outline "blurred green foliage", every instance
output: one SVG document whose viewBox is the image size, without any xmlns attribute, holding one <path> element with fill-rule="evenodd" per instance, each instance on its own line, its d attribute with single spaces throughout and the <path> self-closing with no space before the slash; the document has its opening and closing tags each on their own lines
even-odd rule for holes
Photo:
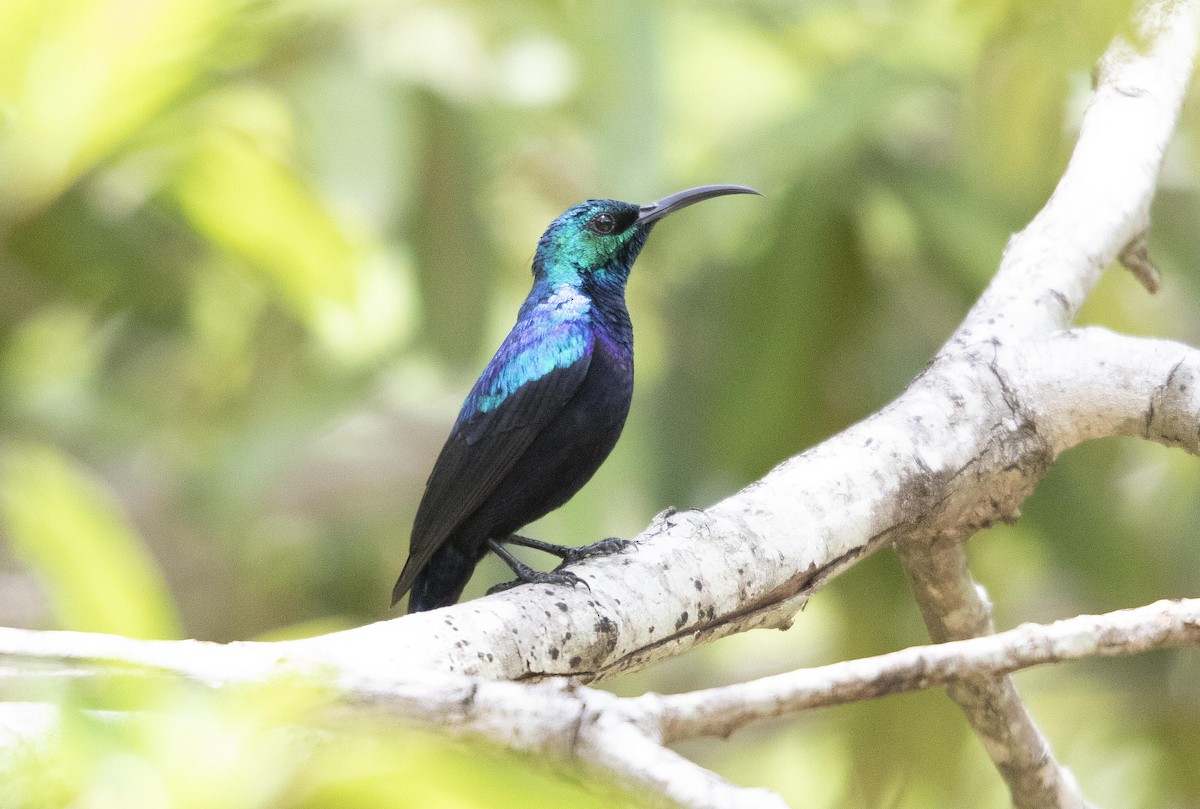
<svg viewBox="0 0 1200 809">
<path fill-rule="evenodd" d="M 336 731 L 315 731 L 302 726 L 322 703 L 321 692 L 301 683 L 277 682 L 262 686 L 242 687 L 217 695 L 161 685 L 140 696 L 141 712 L 130 714 L 80 711 L 78 702 L 68 699 L 60 716 L 42 720 L 54 733 L 22 747 L 19 764 L 0 756 L 0 776 L 5 782 L 4 807 L 88 806 L 103 809 L 367 809 L 386 807 L 397 809 L 487 809 L 509 807 L 556 809 L 567 806 L 589 809 L 626 804 L 623 794 L 613 792 L 605 799 L 588 793 L 575 784 L 489 748 L 452 743 L 425 733 L 359 721 L 339 723 Z"/>
<path fill-rule="evenodd" d="M 425 476 L 470 383 L 514 318 L 539 232 L 564 207 L 592 195 L 645 200 L 703 182 L 745 182 L 766 192 L 764 200 L 700 206 L 656 230 L 628 291 L 638 337 L 638 392 L 624 439 L 594 481 L 568 506 L 531 529 L 534 535 L 579 542 L 636 531 L 664 506 L 704 506 L 890 400 L 919 371 L 992 275 L 1005 242 L 1046 200 L 1068 158 L 1096 58 L 1129 15 L 1129 0 L 771 0 L 638 3 L 327 0 L 3 0 L 0 12 L 0 624 L 217 639 L 294 636 L 382 618 Z M 166 718 L 113 723 L 72 712 L 56 742 L 22 770 L 30 785 L 14 805 L 186 806 L 584 805 L 584 798 L 518 762 L 361 727 L 341 745 L 294 750 L 275 729 L 305 712 L 286 692 L 215 698 L 172 692 L 144 696 Z M 1193 458 L 1135 441 L 1106 441 L 1068 453 L 1030 501 L 1020 522 L 976 537 L 969 549 L 1004 626 L 1197 594 L 1200 475 Z M 797 806 L 1005 806 L 1005 790 L 958 713 L 936 692 L 843 708 L 685 749 L 737 782 L 775 787 Z M 1111 807 L 1200 806 L 1200 653 L 1179 652 L 1030 672 L 1017 680 L 1059 754 L 1095 799 Z M 881 552 L 823 591 L 791 631 L 732 638 L 613 685 L 620 692 L 685 689 L 884 651 L 926 640 L 894 557 Z M 1120 270 L 1107 274 L 1082 319 L 1126 331 L 1200 342 L 1196 159 L 1200 104 L 1189 102 L 1165 166 L 1150 244 L 1167 286 L 1152 299 Z M 486 563 L 469 597 L 505 574 Z"/>
<path fill-rule="evenodd" d="M 17 556 L 43 577 L 44 589 L 54 601 L 56 621 L 74 629 L 148 638 L 170 638 L 178 635 L 178 621 L 158 569 L 141 542 L 123 522 L 112 503 L 94 483 L 50 448 L 7 445 L 0 465 L 0 513 Z"/>
</svg>

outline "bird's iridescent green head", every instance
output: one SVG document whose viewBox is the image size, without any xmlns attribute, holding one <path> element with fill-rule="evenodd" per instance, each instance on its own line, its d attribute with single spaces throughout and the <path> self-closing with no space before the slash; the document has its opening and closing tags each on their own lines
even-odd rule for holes
<svg viewBox="0 0 1200 809">
<path fill-rule="evenodd" d="M 631 266 L 645 243 L 650 227 L 637 225 L 639 205 L 607 199 L 590 200 L 574 206 L 558 217 L 548 228 L 539 242 L 533 265 L 534 277 L 554 283 L 566 283 L 576 285 L 603 277 L 627 278 Z"/>
<path fill-rule="evenodd" d="M 588 200 L 569 209 L 552 223 L 541 238 L 533 264 L 534 278 L 552 283 L 582 284 L 591 281 L 624 283 L 655 222 L 669 214 L 702 200 L 722 195 L 742 193 L 759 194 L 756 190 L 736 185 L 709 185 L 686 190 L 646 205 L 641 205 L 609 199 Z"/>
</svg>

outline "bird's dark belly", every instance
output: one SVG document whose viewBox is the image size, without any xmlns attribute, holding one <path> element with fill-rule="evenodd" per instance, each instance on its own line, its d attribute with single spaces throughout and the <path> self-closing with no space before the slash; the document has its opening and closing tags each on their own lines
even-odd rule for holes
<svg viewBox="0 0 1200 809">
<path fill-rule="evenodd" d="M 633 383 L 632 362 L 619 360 L 602 342 L 598 341 L 586 377 L 573 397 L 554 419 L 543 429 L 493 492 L 456 534 L 461 537 L 503 537 L 565 504 L 594 474 L 613 448 L 620 435 L 629 410 Z M 486 550 L 485 545 L 478 550 L 481 557 Z"/>
</svg>

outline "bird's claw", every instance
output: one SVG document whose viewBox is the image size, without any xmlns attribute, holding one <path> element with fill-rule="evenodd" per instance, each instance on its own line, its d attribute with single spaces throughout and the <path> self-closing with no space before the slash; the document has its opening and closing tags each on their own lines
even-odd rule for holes
<svg viewBox="0 0 1200 809">
<path fill-rule="evenodd" d="M 636 543 L 629 540 L 614 537 L 610 537 L 586 546 L 568 549 L 561 563 L 554 569 L 557 571 L 588 558 L 622 552 L 634 547 Z"/>
<path fill-rule="evenodd" d="M 492 595 L 503 592 L 525 583 L 522 579 L 516 579 L 511 581 L 498 583 L 489 588 L 486 592 L 486 595 Z"/>
<path fill-rule="evenodd" d="M 590 591 L 590 586 L 587 581 L 568 571 L 556 569 L 548 572 L 531 571 L 528 577 L 523 577 L 507 582 L 500 583 L 490 588 L 487 592 L 488 596 L 524 584 L 549 584 L 573 587 L 581 585 Z"/>
</svg>

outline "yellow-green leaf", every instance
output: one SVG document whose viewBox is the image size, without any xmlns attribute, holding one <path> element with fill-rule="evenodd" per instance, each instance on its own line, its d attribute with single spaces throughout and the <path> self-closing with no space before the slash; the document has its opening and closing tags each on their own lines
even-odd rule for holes
<svg viewBox="0 0 1200 809">
<path fill-rule="evenodd" d="M 124 518 L 112 496 L 86 472 L 52 447 L 33 445 L 4 446 L 0 460 L 0 520 L 16 554 L 39 574 L 50 596 L 60 627 L 75 630 L 109 632 L 135 637 L 166 638 L 179 636 L 179 623 L 170 596 L 155 563 L 140 538 Z"/>
</svg>

